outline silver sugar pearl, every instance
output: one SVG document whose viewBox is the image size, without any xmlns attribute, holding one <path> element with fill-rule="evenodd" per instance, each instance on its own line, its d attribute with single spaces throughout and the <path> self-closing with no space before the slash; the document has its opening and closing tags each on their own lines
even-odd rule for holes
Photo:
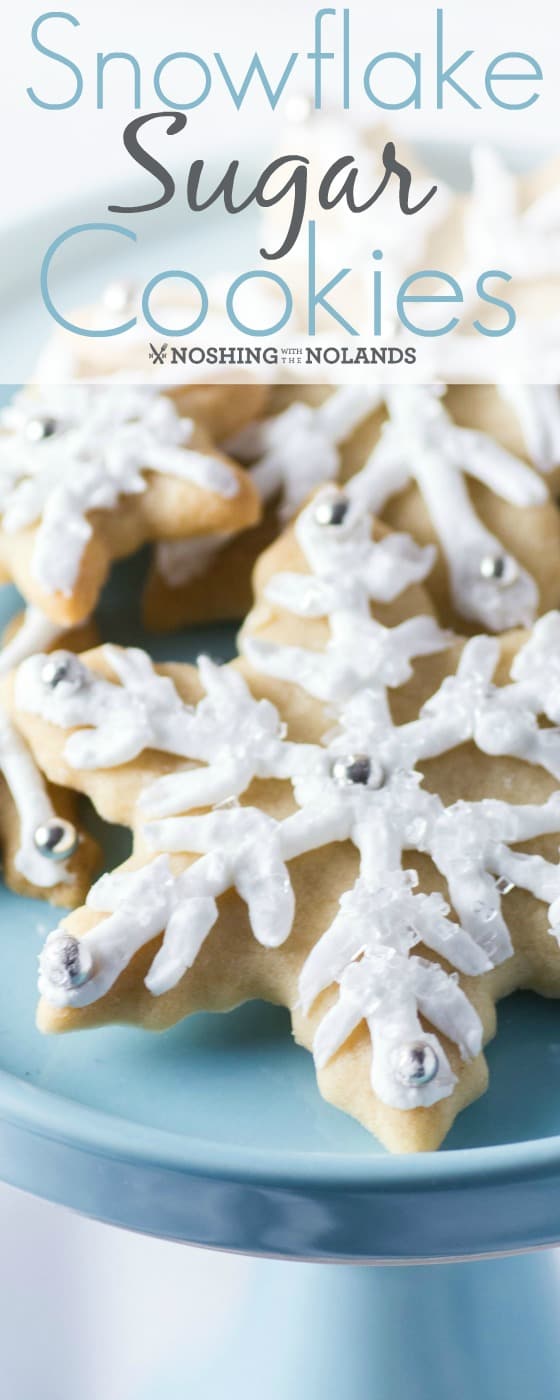
<svg viewBox="0 0 560 1400">
<path fill-rule="evenodd" d="M 53 690 L 63 683 L 77 691 L 84 683 L 85 677 L 82 665 L 75 656 L 62 652 L 53 652 L 45 661 L 41 671 L 41 683 L 49 689 Z"/>
<path fill-rule="evenodd" d="M 62 818 L 54 817 L 37 828 L 34 835 L 34 841 L 36 848 L 40 854 L 48 859 L 58 862 L 66 861 L 76 852 L 79 841 L 78 834 L 73 824 Z"/>
<path fill-rule="evenodd" d="M 38 443 L 54 435 L 57 431 L 57 423 L 55 419 L 51 417 L 38 417 L 27 420 L 24 430 L 24 435 L 30 443 Z"/>
<path fill-rule="evenodd" d="M 438 1073 L 439 1065 L 439 1059 L 433 1047 L 428 1042 L 416 1041 L 399 1047 L 394 1056 L 393 1067 L 395 1076 L 402 1085 L 409 1088 L 422 1087 L 432 1082 Z"/>
<path fill-rule="evenodd" d="M 334 781 L 340 786 L 348 787 L 361 785 L 374 789 L 380 788 L 384 781 L 384 773 L 380 764 L 368 754 L 362 753 L 354 753 L 352 754 L 339 756 L 334 760 L 331 771 Z"/>
<path fill-rule="evenodd" d="M 53 986 L 66 990 L 71 990 L 82 985 L 90 978 L 92 971 L 92 957 L 82 942 L 69 934 L 61 931 L 50 936 L 44 946 L 40 961 L 42 974 Z"/>
<path fill-rule="evenodd" d="M 487 555 L 480 560 L 479 571 L 482 578 L 499 583 L 503 587 L 508 586 L 518 578 L 518 571 L 514 561 L 506 556 L 495 556 Z"/>
<path fill-rule="evenodd" d="M 315 519 L 316 523 L 322 526 L 340 526 L 346 518 L 350 505 L 350 501 L 343 494 L 330 497 L 318 503 L 315 510 Z"/>
</svg>

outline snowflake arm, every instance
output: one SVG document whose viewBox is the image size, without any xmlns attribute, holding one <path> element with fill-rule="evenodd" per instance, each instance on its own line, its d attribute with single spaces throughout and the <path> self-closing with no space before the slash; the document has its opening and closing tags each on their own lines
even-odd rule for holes
<svg viewBox="0 0 560 1400">
<path fill-rule="evenodd" d="M 150 747 L 188 757 L 188 722 L 192 712 L 180 699 L 171 680 L 156 673 L 147 655 L 135 647 L 124 650 L 108 645 L 103 648 L 103 654 L 123 684 L 117 685 L 92 672 L 73 654 L 62 651 L 28 658 L 18 670 L 16 681 L 16 701 L 27 712 L 38 714 L 57 726 L 67 728 L 82 726 L 67 739 L 64 752 L 70 767 L 91 769 L 114 766 L 131 760 Z"/>
<path fill-rule="evenodd" d="M 402 489 L 401 472 L 404 461 L 426 502 L 447 562 L 453 599 L 459 611 L 497 632 L 532 620 L 539 600 L 535 581 L 504 549 L 478 518 L 466 487 L 463 472 L 491 484 L 503 497 L 527 506 L 546 499 L 546 487 L 538 475 L 482 434 L 472 434 L 454 424 L 434 391 L 413 388 L 406 393 L 387 390 L 387 401 L 390 415 L 379 442 L 361 472 L 348 485 L 351 496 L 380 510 L 390 496 Z M 383 494 L 379 496 L 379 478 L 383 484 Z M 396 474 L 393 480 L 390 473 L 394 464 Z"/>
<path fill-rule="evenodd" d="M 490 970 L 492 963 L 483 951 L 457 922 L 449 919 L 449 907 L 439 895 L 414 893 L 417 878 L 413 872 L 388 871 L 382 886 L 370 888 L 362 878 L 341 898 L 338 912 L 333 922 L 313 948 L 305 963 L 300 977 L 299 992 L 304 1011 L 308 1011 L 320 993 L 339 980 L 347 966 L 362 953 L 393 949 L 404 956 L 419 942 L 437 952 L 461 971 L 469 975 L 479 975 Z"/>
<path fill-rule="evenodd" d="M 295 526 L 296 537 L 311 573 L 281 573 L 273 576 L 265 588 L 265 595 L 269 601 L 298 615 L 315 617 L 324 616 L 338 609 L 351 608 L 368 612 L 370 601 L 389 602 L 402 594 L 409 585 L 425 580 L 435 561 L 435 552 L 431 546 L 421 548 L 406 534 L 392 534 L 377 542 L 371 539 L 371 520 L 348 496 L 334 488 L 327 487 L 320 491 L 298 517 Z"/>
<path fill-rule="evenodd" d="M 367 1023 L 373 1046 L 371 1086 L 382 1101 L 399 1108 L 429 1106 L 452 1092 L 456 1080 L 442 1047 L 435 1036 L 425 1032 L 419 1019 L 419 1012 L 458 1045 L 463 1058 L 470 1058 L 481 1050 L 482 1030 L 478 1016 L 457 984 L 438 966 L 413 957 L 396 958 L 388 963 L 386 958 L 366 956 L 348 966 L 342 975 L 338 1000 L 320 1023 L 314 1042 L 314 1056 L 319 1069 L 326 1064 L 364 1019 Z M 425 1084 L 404 1084 L 398 1074 L 404 1047 L 413 1050 L 417 1042 L 422 1043 L 423 1053 L 432 1052 L 434 1072 Z"/>
<path fill-rule="evenodd" d="M 241 675 L 230 667 L 214 665 L 208 658 L 199 657 L 199 674 L 206 693 L 196 707 L 184 704 L 169 677 L 158 675 L 146 653 L 134 648 L 121 649 L 107 645 L 102 652 L 121 685 L 104 679 L 71 653 L 61 652 L 29 658 L 19 669 L 16 682 L 17 703 L 28 712 L 37 714 L 61 728 L 80 727 L 65 741 L 64 754 L 71 767 L 93 769 L 127 763 L 149 748 L 200 762 L 205 767 L 184 769 L 160 778 L 142 793 L 141 808 L 161 816 L 212 804 L 245 791 L 254 777 L 290 777 L 295 756 L 300 763 L 307 747 L 286 742 L 284 729 L 275 706 L 267 699 L 255 700 Z"/>
<path fill-rule="evenodd" d="M 157 780 L 141 793 L 139 808 L 154 817 L 162 817 L 217 804 L 229 798 L 240 796 L 255 778 L 286 778 L 291 776 L 294 763 L 302 763 L 309 746 L 292 744 L 285 739 L 285 731 L 275 706 L 267 699 L 255 700 L 242 676 L 231 668 L 218 666 L 206 657 L 200 657 L 198 663 L 199 672 L 206 694 L 192 713 L 185 739 L 190 758 L 204 762 L 205 767 L 178 771 Z"/>
<path fill-rule="evenodd" d="M 165 929 L 164 940 L 145 981 L 155 996 L 170 988 L 194 960 L 218 915 L 213 891 L 220 886 L 221 867 L 214 856 L 198 862 L 178 877 L 173 877 L 167 856 L 161 856 L 139 870 L 114 873 L 103 877 L 91 887 L 86 907 L 109 914 L 79 940 L 79 975 L 69 985 L 60 974 L 60 946 L 65 937 L 63 928 L 54 931 L 46 941 L 40 960 L 39 990 L 55 1005 L 87 1006 L 107 993 L 136 953 Z"/>
<path fill-rule="evenodd" d="M 449 746 L 472 739 L 480 750 L 490 756 L 507 755 L 541 766 L 560 779 L 560 735 L 556 729 L 539 728 L 536 714 L 555 712 L 554 694 L 550 670 L 544 676 L 542 640 L 529 651 L 526 662 L 523 657 L 517 669 L 519 675 L 529 673 L 528 682 L 496 687 L 491 680 L 499 658 L 499 645 L 496 639 L 481 636 L 472 638 L 466 643 L 455 675 L 447 677 L 439 690 L 424 705 L 416 730 L 418 738 L 417 757 L 433 757 Z M 517 656 L 512 668 L 512 675 L 516 668 Z"/>
<path fill-rule="evenodd" d="M 42 613 L 40 609 L 32 605 L 27 605 L 21 623 L 15 633 L 0 649 L 0 675 L 5 675 L 29 657 L 51 646 L 67 630 L 54 623 Z"/>
<path fill-rule="evenodd" d="M 437 867 L 447 880 L 451 902 L 463 926 L 487 953 L 495 965 L 505 960 L 513 951 L 510 935 L 501 911 L 501 894 L 500 877 L 507 877 L 515 862 L 518 877 L 525 870 L 531 892 L 536 893 L 536 880 L 540 879 L 541 899 L 546 896 L 548 885 L 543 880 L 543 868 L 532 864 L 531 858 L 510 863 L 506 847 L 560 829 L 560 794 L 556 793 L 543 805 L 516 806 L 487 799 L 477 803 L 458 802 L 443 811 L 434 826 L 429 843 L 430 853 Z M 553 866 L 546 871 L 546 880 L 555 879 Z"/>
<path fill-rule="evenodd" d="M 289 681 L 294 680 L 313 696 L 322 700 L 342 703 L 353 695 L 357 689 L 368 686 L 399 687 L 412 675 L 411 661 L 414 657 L 438 653 L 450 644 L 450 633 L 442 632 L 433 618 L 420 616 L 388 629 L 373 619 L 351 611 L 342 610 L 331 615 L 331 636 L 324 651 L 314 652 L 302 647 L 278 644 L 248 635 L 241 637 L 241 649 L 255 670 Z"/>
<path fill-rule="evenodd" d="M 338 446 L 344 443 L 364 420 L 382 407 L 384 400 L 384 391 L 382 387 L 362 385 L 356 386 L 347 385 L 339 388 L 326 399 L 316 410 L 318 420 L 323 430 L 329 434 Z"/>
<path fill-rule="evenodd" d="M 4 711 L 0 708 L 0 769 L 17 810 L 19 822 L 19 847 L 14 860 L 15 868 L 28 881 L 39 888 L 49 888 L 73 880 L 65 862 L 54 861 L 38 847 L 36 837 L 38 831 L 56 821 L 56 815 L 44 782 L 31 754 L 24 741 L 13 727 Z"/>
<path fill-rule="evenodd" d="M 471 429 L 455 427 L 453 431 L 455 464 L 459 470 L 463 467 L 466 473 L 486 486 L 497 495 L 508 502 L 521 508 L 545 503 L 549 494 L 546 485 L 533 469 L 502 447 L 499 443 L 482 432 Z"/>
<path fill-rule="evenodd" d="M 516 653 L 511 668 L 511 676 L 516 683 L 515 692 L 523 703 L 532 709 L 534 713 L 544 713 L 553 724 L 560 724 L 560 612 L 554 611 L 543 616 L 536 621 L 527 642 Z"/>
<path fill-rule="evenodd" d="M 402 445 L 399 441 L 397 434 L 390 431 L 389 424 L 384 424 L 379 441 L 362 469 L 351 478 L 347 485 L 347 490 L 353 502 L 376 515 L 380 516 L 391 498 L 406 489 L 414 479 L 412 466 L 403 457 Z"/>
<path fill-rule="evenodd" d="M 226 872 L 224 889 L 233 886 L 248 905 L 250 923 L 255 937 L 265 947 L 279 947 L 290 934 L 294 915 L 294 896 L 288 872 L 283 860 L 277 822 L 255 808 L 233 808 L 226 810 L 218 810 L 199 817 L 169 818 L 145 825 L 144 833 L 148 846 L 157 851 L 206 854 L 218 849 Z"/>
<path fill-rule="evenodd" d="M 250 425 L 227 443 L 227 450 L 245 464 L 253 463 L 252 478 L 263 499 L 267 501 L 281 492 L 280 514 L 283 520 L 291 519 L 313 488 L 337 476 L 340 464 L 339 447 L 361 422 L 379 407 L 382 401 L 381 391 L 374 387 L 341 387 L 316 409 L 304 403 L 295 403 L 279 414 Z"/>
<path fill-rule="evenodd" d="M 452 596 L 458 611 L 468 618 L 481 622 L 492 631 L 500 631 L 518 624 L 529 625 L 533 618 L 538 604 L 538 590 L 532 577 L 510 556 L 492 533 L 482 524 L 471 502 L 464 478 L 455 466 L 441 458 L 436 451 L 427 451 L 422 457 L 418 454 L 415 476 L 435 527 L 448 566 Z"/>
</svg>

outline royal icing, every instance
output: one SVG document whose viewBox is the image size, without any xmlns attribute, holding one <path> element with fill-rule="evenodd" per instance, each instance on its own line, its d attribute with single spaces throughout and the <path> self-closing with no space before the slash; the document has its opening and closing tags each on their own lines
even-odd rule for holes
<svg viewBox="0 0 560 1400">
<path fill-rule="evenodd" d="M 29 605 L 25 610 L 20 624 L 12 637 L 0 648 L 0 675 L 7 674 L 24 660 L 39 651 L 48 648 L 68 630 L 54 623 L 43 614 L 39 608 Z"/>
<path fill-rule="evenodd" d="M 99 998 L 110 988 L 136 951 L 164 930 L 164 939 L 145 981 L 153 995 L 161 995 L 175 985 L 192 963 L 218 917 L 217 896 L 234 887 L 247 905 L 250 925 L 255 938 L 266 947 L 278 947 L 290 934 L 294 912 L 294 895 L 278 837 L 279 824 L 258 809 L 233 805 L 200 817 L 173 819 L 149 825 L 145 832 L 149 845 L 157 850 L 164 826 L 166 849 L 184 851 L 186 839 L 190 851 L 203 857 L 178 877 L 172 875 L 167 857 L 158 858 L 138 871 L 105 876 L 92 887 L 87 900 L 88 908 L 112 913 L 80 941 L 92 973 L 83 984 L 71 989 L 57 984 L 52 974 L 52 951 L 59 933 L 47 939 L 41 958 L 40 990 L 54 1005 L 86 1005 Z"/>
<path fill-rule="evenodd" d="M 28 748 L 11 723 L 4 711 L 0 708 L 0 770 L 16 807 L 19 821 L 19 846 L 14 859 L 15 869 L 32 884 L 40 888 L 51 888 L 58 884 L 71 881 L 72 877 L 64 861 L 54 861 L 48 854 L 43 854 L 36 843 L 39 830 L 58 820 L 43 780 Z"/>
<path fill-rule="evenodd" d="M 456 426 L 446 411 L 437 390 L 422 388 L 386 389 L 389 418 L 366 465 L 345 487 L 352 500 L 379 515 L 391 497 L 415 481 L 425 501 L 446 558 L 453 601 L 460 613 L 496 632 L 533 621 L 538 602 L 538 591 L 534 580 L 506 550 L 477 517 L 463 474 L 476 479 L 519 508 L 543 504 L 549 495 L 545 483 L 538 474 L 483 433 Z"/>
<path fill-rule="evenodd" d="M 312 651 L 298 646 L 280 645 L 247 635 L 242 641 L 242 652 L 255 670 L 300 685 L 312 695 L 326 702 L 342 702 L 352 696 L 357 689 L 366 686 L 398 687 L 406 682 L 412 674 L 411 660 L 420 656 L 434 654 L 449 645 L 450 634 L 441 631 L 434 619 L 428 616 L 412 618 L 393 628 L 387 628 L 373 619 L 362 617 L 353 611 L 340 609 L 331 616 L 331 633 L 324 651 Z"/>
<path fill-rule="evenodd" d="M 114 509 L 122 495 L 138 495 L 146 491 L 145 471 L 170 475 L 227 498 L 236 494 L 238 487 L 234 472 L 213 456 L 188 448 L 195 427 L 190 420 L 180 418 L 171 400 L 148 387 L 71 385 L 21 392 L 0 416 L 4 432 L 0 437 L 0 509 L 3 529 L 7 534 L 38 525 L 32 561 L 32 573 L 46 592 L 70 594 L 77 581 L 83 553 L 92 535 L 89 511 Z"/>
<path fill-rule="evenodd" d="M 435 548 L 418 546 L 409 535 L 392 533 L 379 540 L 372 540 L 371 520 L 343 490 L 328 486 L 320 490 L 299 516 L 295 525 L 296 538 L 309 568 L 309 573 L 281 573 L 274 576 L 265 588 L 265 596 L 273 603 L 301 616 L 314 617 L 325 616 L 340 609 L 353 609 L 369 615 L 369 601 L 391 602 L 410 585 L 425 580 L 435 561 Z"/>
<path fill-rule="evenodd" d="M 199 675 L 206 694 L 196 707 L 185 734 L 189 758 L 207 766 L 172 773 L 157 780 L 146 788 L 139 799 L 139 808 L 156 817 L 221 803 L 246 791 L 254 779 L 285 778 L 292 774 L 294 761 L 300 761 L 309 746 L 289 742 L 275 706 L 267 699 L 255 700 L 241 675 L 230 668 L 218 665 L 202 656 L 198 663 Z"/>
<path fill-rule="evenodd" d="M 316 408 L 302 402 L 294 403 L 280 413 L 249 425 L 227 443 L 227 449 L 243 463 L 252 465 L 252 478 L 264 502 L 281 493 L 279 512 L 281 521 L 290 520 L 313 489 L 320 484 L 337 476 L 340 464 L 340 447 L 362 422 L 383 404 L 382 391 L 376 386 L 349 386 L 338 389 Z"/>
<path fill-rule="evenodd" d="M 518 178 L 508 170 L 494 148 L 479 146 L 474 148 L 472 157 L 473 185 L 465 216 L 465 243 L 468 269 L 474 268 L 478 277 L 481 267 L 504 266 L 512 276 L 526 281 L 557 277 L 560 263 L 560 193 L 557 186 L 537 198 L 524 211 L 520 206 Z"/>
<path fill-rule="evenodd" d="M 36 838 L 39 831 L 58 821 L 56 814 L 39 771 L 26 744 L 9 720 L 4 710 L 0 706 L 0 769 L 16 806 L 20 825 L 20 844 L 14 860 L 15 868 L 31 883 L 40 888 L 47 888 L 73 880 L 65 861 L 53 858 L 39 849 Z M 38 647 L 49 647 L 65 630 L 54 624 L 36 607 L 30 606 L 24 612 L 22 622 L 13 636 L 0 650 L 0 675 L 5 675 L 32 655 Z"/>
</svg>

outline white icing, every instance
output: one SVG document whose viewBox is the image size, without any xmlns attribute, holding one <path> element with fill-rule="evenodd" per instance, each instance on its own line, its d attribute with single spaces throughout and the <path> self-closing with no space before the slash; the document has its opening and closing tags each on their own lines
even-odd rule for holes
<svg viewBox="0 0 560 1400">
<path fill-rule="evenodd" d="M 509 171 L 494 148 L 479 146 L 474 148 L 472 156 L 473 188 L 465 216 L 465 238 L 467 265 L 466 277 L 473 271 L 479 276 L 481 267 L 506 267 L 511 276 L 526 281 L 557 278 L 560 262 L 560 192 L 556 186 L 538 198 L 525 210 L 521 208 L 518 178 Z"/>
<path fill-rule="evenodd" d="M 551 905 L 560 893 L 560 868 L 541 859 L 509 852 L 508 846 L 560 830 L 560 793 L 556 793 L 542 805 L 519 806 L 489 799 L 476 803 L 458 802 L 441 811 L 432 829 L 429 845 L 430 855 L 447 881 L 451 900 L 464 928 L 486 952 L 494 966 L 503 961 L 513 952 L 510 936 L 501 912 L 501 896 L 494 877 L 509 877 L 515 869 L 515 884 L 529 889 L 543 902 Z"/>
<path fill-rule="evenodd" d="M 43 780 L 28 748 L 11 723 L 4 711 L 0 708 L 0 769 L 16 807 L 19 821 L 19 847 L 14 859 L 15 869 L 32 884 L 40 888 L 51 888 L 60 883 L 71 881 L 73 877 L 63 862 L 56 862 L 39 852 L 35 844 L 35 834 L 38 828 L 56 816 Z"/>
<path fill-rule="evenodd" d="M 538 592 L 535 582 L 480 521 L 471 502 L 463 473 L 474 478 L 519 508 L 542 504 L 548 495 L 543 478 L 484 434 L 455 426 L 433 389 L 400 388 L 385 391 L 390 417 L 366 465 L 346 486 L 352 501 L 380 514 L 389 499 L 414 479 L 424 498 L 448 565 L 452 598 L 459 612 L 498 632 L 519 624 L 530 625 L 538 605 Z M 500 560 L 500 578 L 485 575 L 485 563 Z"/>
<path fill-rule="evenodd" d="M 223 883 L 221 891 L 233 886 L 247 905 L 253 935 L 263 946 L 271 948 L 280 946 L 290 934 L 294 913 L 294 895 L 285 863 L 280 835 L 281 824 L 256 808 L 228 805 L 201 816 L 173 817 L 149 823 L 143 829 L 148 846 L 155 850 L 209 854 L 217 851 L 223 866 Z"/>
<path fill-rule="evenodd" d="M 544 713 L 553 724 L 560 724 L 560 612 L 552 611 L 537 620 L 526 643 L 516 653 L 511 666 L 511 676 L 518 685 L 518 692 L 526 705 L 536 713 Z"/>
<path fill-rule="evenodd" d="M 423 580 L 432 569 L 436 551 L 431 547 L 421 548 L 406 534 L 389 534 L 378 542 L 371 539 L 371 518 L 351 501 L 347 515 L 341 523 L 332 526 L 321 524 L 317 516 L 340 498 L 340 492 L 331 486 L 320 490 L 298 517 L 295 528 L 297 540 L 311 573 L 282 573 L 274 575 L 264 590 L 265 597 L 276 605 L 301 616 L 312 617 L 326 616 L 337 610 L 355 609 L 369 614 L 369 601 L 391 602 L 410 585 Z"/>
<path fill-rule="evenodd" d="M 59 728 L 76 728 L 65 744 L 64 755 L 71 767 L 91 769 L 112 767 L 131 761 L 149 747 L 188 758 L 188 726 L 194 710 L 181 700 L 170 678 L 158 675 L 146 653 L 136 648 L 123 649 L 107 645 L 103 649 L 103 655 L 121 684 L 105 679 L 87 667 L 83 661 L 67 652 L 54 652 L 49 659 L 70 664 L 70 679 L 51 688 L 43 679 L 46 656 L 40 654 L 25 661 L 18 669 L 15 682 L 15 704 L 26 712 L 38 715 Z"/>
<path fill-rule="evenodd" d="M 49 953 L 60 930 L 55 930 L 48 938 L 40 962 L 39 989 L 52 1005 L 84 1006 L 92 1003 L 107 992 L 136 953 L 165 929 L 164 943 L 153 964 L 153 993 L 165 990 L 164 948 L 179 978 L 196 955 L 217 917 L 217 908 L 212 894 L 208 892 L 213 883 L 210 877 L 218 873 L 219 861 L 198 863 L 177 877 L 173 877 L 167 857 L 161 857 L 138 870 L 105 875 L 92 887 L 87 899 L 87 907 L 111 914 L 85 934 L 81 944 L 86 958 L 91 960 L 92 974 L 82 986 L 62 989 L 49 978 Z M 177 963 L 176 940 L 181 933 L 181 955 L 185 965 L 179 970 Z"/>
<path fill-rule="evenodd" d="M 497 687 L 492 684 L 492 677 L 499 658 L 499 645 L 494 638 L 476 637 L 466 643 L 455 675 L 448 676 L 437 693 L 433 695 L 423 708 L 417 729 L 419 740 L 418 756 L 432 756 L 469 739 L 473 740 L 479 749 L 490 756 L 506 755 L 541 766 L 560 780 L 560 731 L 554 728 L 538 728 L 537 715 L 543 715 L 555 722 L 560 716 L 560 696 L 555 684 L 555 671 L 560 669 L 547 648 L 547 641 L 558 640 L 560 617 L 555 612 L 536 622 L 530 642 L 517 654 L 512 667 L 512 676 L 520 681 L 526 676 L 524 683 Z M 426 737 L 426 748 L 422 747 L 423 733 Z"/>
<path fill-rule="evenodd" d="M 38 850 L 34 839 L 37 828 L 57 817 L 39 771 L 25 742 L 13 727 L 4 711 L 0 708 L 0 768 L 17 809 L 20 826 L 20 845 L 14 861 L 16 869 L 31 883 L 40 888 L 48 888 L 73 879 L 66 864 L 60 861 L 54 862 Z M 50 646 L 65 630 L 55 625 L 36 608 L 28 606 L 16 634 L 0 649 L 0 675 L 5 675 L 40 647 Z"/>
<path fill-rule="evenodd" d="M 275 706 L 267 699 L 255 700 L 240 674 L 227 666 L 218 666 L 203 656 L 198 662 L 200 677 L 206 692 L 188 723 L 188 757 L 206 765 L 172 773 L 157 780 L 144 790 L 139 800 L 139 808 L 154 817 L 161 817 L 217 804 L 246 791 L 254 779 L 283 778 L 291 776 L 296 764 L 315 747 L 286 742 L 284 727 Z"/>
<path fill-rule="evenodd" d="M 0 648 L 0 675 L 5 675 L 24 660 L 38 651 L 49 647 L 69 630 L 54 623 L 35 606 L 29 605 L 25 610 L 21 621 L 13 637 Z"/>
<path fill-rule="evenodd" d="M 95 510 L 114 510 L 121 496 L 140 494 L 146 490 L 145 471 L 168 475 L 228 498 L 238 491 L 236 476 L 227 465 L 213 456 L 187 447 L 195 427 L 190 420 L 180 418 L 171 400 L 149 388 L 90 386 L 72 384 L 62 387 L 20 392 L 0 417 L 5 432 L 0 438 L 0 508 L 4 532 L 12 533 L 38 524 L 32 564 L 33 574 L 46 592 L 71 593 L 78 577 L 83 553 L 93 533 L 88 514 Z M 42 419 L 55 429 L 38 441 L 29 438 L 31 426 Z"/>
<path fill-rule="evenodd" d="M 146 826 L 145 836 L 153 850 L 200 852 L 204 857 L 178 876 L 174 876 L 165 855 L 139 870 L 105 876 L 89 891 L 88 907 L 110 914 L 83 937 L 84 948 L 92 963 L 93 974 L 83 985 L 70 989 L 58 987 L 48 976 L 48 954 L 41 964 L 40 991 L 54 1005 L 85 1006 L 105 994 L 137 951 L 164 930 L 164 940 L 151 965 L 145 984 L 153 995 L 161 995 L 175 985 L 192 964 L 218 917 L 217 896 L 234 887 L 247 905 L 250 924 L 255 937 L 264 947 L 278 947 L 290 934 L 294 913 L 294 894 L 280 848 L 277 823 L 258 809 L 232 806 L 197 817 L 172 818 Z"/>
<path fill-rule="evenodd" d="M 420 942 L 446 958 L 451 947 L 453 964 L 472 976 L 488 970 L 492 964 L 487 956 L 468 935 L 464 935 L 456 921 L 449 919 L 449 907 L 440 895 L 415 893 L 417 878 L 413 872 L 400 870 L 387 872 L 382 886 L 371 889 L 363 878 L 358 879 L 352 889 L 342 896 L 334 921 L 315 946 L 306 961 L 300 977 L 299 989 L 302 1008 L 307 1012 L 320 994 L 341 978 L 347 966 L 365 952 L 385 954 L 390 964 L 392 952 L 402 959 Z M 364 944 L 364 929 L 368 933 Z"/>
<path fill-rule="evenodd" d="M 442 631 L 432 617 L 414 617 L 391 629 L 352 610 L 341 609 L 331 615 L 331 634 L 324 651 L 312 651 L 302 647 L 277 644 L 249 635 L 242 635 L 240 645 L 243 654 L 255 670 L 300 685 L 316 698 L 331 702 L 342 702 L 350 698 L 359 687 L 399 687 L 412 676 L 412 658 L 436 653 L 450 645 L 450 634 Z"/>
<path fill-rule="evenodd" d="M 371 1083 L 381 1100 L 402 1109 L 429 1105 L 450 1094 L 456 1081 L 437 1038 L 425 1032 L 418 1018 L 420 1013 L 459 1046 L 463 1059 L 479 1054 L 483 1037 L 480 1020 L 454 977 L 436 964 L 410 955 L 418 941 L 433 947 L 437 930 L 436 947 L 447 957 L 447 944 L 455 941 L 457 926 L 449 923 L 447 906 L 438 895 L 415 895 L 405 872 L 390 874 L 383 888 L 373 891 L 361 880 L 341 899 L 337 917 L 312 951 L 300 976 L 300 992 L 304 1009 L 309 1010 L 319 993 L 338 982 L 340 995 L 321 1021 L 313 1044 L 317 1067 L 324 1067 L 362 1021 L 366 1020 L 374 1048 Z M 438 1059 L 438 1073 L 427 1087 L 402 1086 L 395 1074 L 394 1057 L 401 1046 L 418 1041 L 433 1047 Z M 481 963 L 477 970 L 484 971 L 490 964 Z"/>
<path fill-rule="evenodd" d="M 360 423 L 381 406 L 383 400 L 382 391 L 374 386 L 340 387 L 321 405 L 315 408 L 300 402 L 293 403 L 280 414 L 250 424 L 226 444 L 227 450 L 246 464 L 252 463 L 251 478 L 265 502 L 280 492 L 279 516 L 282 521 L 290 520 L 313 489 L 322 483 L 337 477 L 340 465 L 340 447 Z"/>
<path fill-rule="evenodd" d="M 292 754 L 306 752 L 306 746 L 284 743 L 285 731 L 275 706 L 267 699 L 255 700 L 240 674 L 205 657 L 199 658 L 199 675 L 207 695 L 194 707 L 182 702 L 171 679 L 158 674 L 146 653 L 136 648 L 121 649 L 107 644 L 102 653 L 121 684 L 106 680 L 73 654 L 63 651 L 31 657 L 20 665 L 15 680 L 15 704 L 25 712 L 36 714 L 59 728 L 74 730 L 64 746 L 64 757 L 73 768 L 110 768 L 130 761 L 149 748 L 206 764 L 177 771 L 152 783 L 142 795 L 141 805 L 156 816 L 217 803 L 243 792 L 255 777 L 289 777 Z M 69 666 L 69 676 L 52 688 L 44 679 L 46 662 Z"/>
</svg>

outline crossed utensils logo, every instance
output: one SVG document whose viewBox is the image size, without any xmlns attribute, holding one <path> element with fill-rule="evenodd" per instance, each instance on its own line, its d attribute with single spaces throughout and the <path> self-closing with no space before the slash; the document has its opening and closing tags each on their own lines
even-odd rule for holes
<svg viewBox="0 0 560 1400">
<path fill-rule="evenodd" d="M 155 365 L 164 365 L 167 357 L 168 343 L 163 343 L 159 350 L 151 343 L 149 345 L 149 358 L 153 363 Z"/>
</svg>

